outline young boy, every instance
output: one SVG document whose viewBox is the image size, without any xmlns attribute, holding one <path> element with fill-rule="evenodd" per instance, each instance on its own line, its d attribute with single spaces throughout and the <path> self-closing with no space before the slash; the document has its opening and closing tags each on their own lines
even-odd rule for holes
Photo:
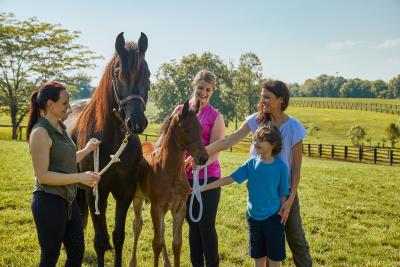
<svg viewBox="0 0 400 267">
<path fill-rule="evenodd" d="M 286 164 L 275 156 L 280 153 L 282 146 L 281 138 L 279 130 L 275 127 L 267 125 L 261 127 L 254 133 L 253 138 L 256 151 L 259 157 L 252 158 L 247 161 L 229 176 L 225 177 L 207 185 L 201 190 L 204 191 L 233 183 L 234 181 L 240 184 L 248 179 L 248 193 L 247 216 L 250 239 L 250 256 L 254 258 L 256 267 L 266 265 L 266 260 L 269 260 L 269 267 L 280 266 L 280 261 L 285 260 L 285 245 L 284 224 L 279 212 L 282 202 L 285 201 L 289 194 L 288 183 L 288 173 Z"/>
</svg>

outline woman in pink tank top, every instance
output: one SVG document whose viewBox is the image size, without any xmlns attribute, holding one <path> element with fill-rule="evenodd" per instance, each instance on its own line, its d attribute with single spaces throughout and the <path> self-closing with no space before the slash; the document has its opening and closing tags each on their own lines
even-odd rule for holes
<svg viewBox="0 0 400 267">
<path fill-rule="evenodd" d="M 215 222 L 218 206 L 220 199 L 221 189 L 217 188 L 206 192 L 202 192 L 203 210 L 202 219 L 198 222 L 194 222 L 189 218 L 188 211 L 186 218 L 189 225 L 189 234 L 190 254 L 192 266 L 219 266 L 218 243 L 218 238 L 215 227 Z M 193 82 L 194 93 L 190 103 L 192 104 L 200 100 L 200 109 L 198 116 L 200 122 L 202 126 L 202 139 L 204 147 L 216 141 L 224 138 L 225 132 L 225 125 L 222 115 L 208 103 L 215 89 L 215 75 L 211 71 L 205 70 L 201 70 L 196 75 Z M 218 160 L 218 153 L 210 157 L 207 163 L 207 183 L 211 183 L 221 177 L 221 169 Z M 197 219 L 199 206 L 196 200 L 193 205 L 193 216 Z M 190 185 L 193 186 L 193 176 L 191 168 L 186 172 Z M 200 180 L 204 180 L 204 170 L 202 170 L 199 175 Z M 189 207 L 190 196 L 187 202 L 188 209 Z M 180 104 L 175 111 L 181 108 Z"/>
</svg>

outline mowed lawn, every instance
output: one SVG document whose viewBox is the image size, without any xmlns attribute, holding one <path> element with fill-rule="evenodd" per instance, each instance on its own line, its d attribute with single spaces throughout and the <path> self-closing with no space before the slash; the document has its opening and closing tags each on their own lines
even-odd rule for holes
<svg viewBox="0 0 400 267">
<path fill-rule="evenodd" d="M 399 194 L 400 182 L 400 167 L 379 166 L 304 158 L 304 162 L 300 190 L 301 210 L 305 232 L 309 241 L 315 266 L 400 266 L 400 198 Z M 0 266 L 37 266 L 40 254 L 35 228 L 30 209 L 31 192 L 33 187 L 33 176 L 27 143 L 0 140 Z M 246 186 L 231 185 L 223 188 L 217 220 L 221 261 L 221 266 L 252 266 L 252 261 L 248 255 L 248 238 L 245 218 L 246 196 Z M 144 213 L 144 227 L 139 246 L 139 266 L 152 266 L 152 227 L 147 204 Z M 246 153 L 233 153 L 225 152 L 220 155 L 224 174 L 229 174 L 247 158 Z M 131 209 L 128 214 L 124 252 L 124 266 L 128 265 L 133 244 L 132 225 L 133 214 Z M 86 232 L 86 246 L 84 266 L 96 266 L 93 245 L 93 230 L 91 222 Z M 190 266 L 187 232 L 188 228 L 185 222 L 183 237 L 182 266 Z M 110 235 L 114 224 L 114 202 L 110 196 L 108 212 L 108 223 Z M 171 246 L 171 217 L 167 216 L 167 246 Z M 113 266 L 113 252 L 106 252 L 106 266 Z M 289 249 L 287 248 L 287 259 L 283 266 L 294 266 Z M 59 267 L 64 262 L 65 253 L 61 252 Z"/>
</svg>

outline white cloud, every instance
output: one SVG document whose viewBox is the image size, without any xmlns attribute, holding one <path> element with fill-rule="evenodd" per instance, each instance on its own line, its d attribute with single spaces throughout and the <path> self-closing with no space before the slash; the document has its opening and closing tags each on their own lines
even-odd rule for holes
<svg viewBox="0 0 400 267">
<path fill-rule="evenodd" d="M 400 47 L 400 38 L 396 38 L 398 39 L 388 39 L 386 40 L 382 43 L 377 45 L 376 48 L 387 48 Z"/>
<path fill-rule="evenodd" d="M 349 48 L 355 47 L 354 46 L 366 43 L 366 41 L 359 40 L 355 41 L 349 40 L 344 40 L 346 41 L 338 42 L 329 43 L 327 47 L 328 47 L 328 49 L 337 50 Z"/>
</svg>

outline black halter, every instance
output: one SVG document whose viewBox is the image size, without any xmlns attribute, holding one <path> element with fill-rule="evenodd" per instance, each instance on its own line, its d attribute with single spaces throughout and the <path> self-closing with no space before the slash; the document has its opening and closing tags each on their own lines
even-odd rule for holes
<svg viewBox="0 0 400 267">
<path fill-rule="evenodd" d="M 117 67 L 118 68 L 113 68 L 112 75 L 112 86 L 115 100 L 118 106 L 118 111 L 114 108 L 113 110 L 118 119 L 120 119 L 122 123 L 125 123 L 121 115 L 123 111 L 123 106 L 127 103 L 132 100 L 139 100 L 143 105 L 145 111 L 146 109 L 146 104 L 142 96 L 138 94 L 132 94 L 121 100 L 119 92 L 118 84 L 117 79 L 117 75 L 119 68 Z"/>
</svg>

